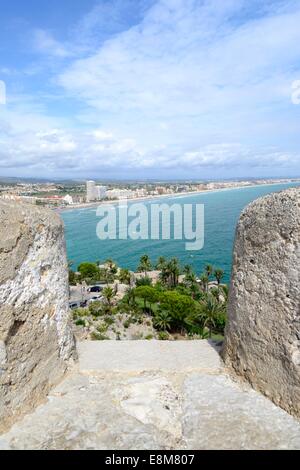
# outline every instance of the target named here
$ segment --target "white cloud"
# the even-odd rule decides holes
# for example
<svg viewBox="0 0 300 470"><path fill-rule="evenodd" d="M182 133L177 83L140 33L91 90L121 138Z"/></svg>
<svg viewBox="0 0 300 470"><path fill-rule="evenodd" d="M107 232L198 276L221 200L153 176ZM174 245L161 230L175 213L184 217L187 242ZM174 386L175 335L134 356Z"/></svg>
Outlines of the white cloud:
<svg viewBox="0 0 300 470"><path fill-rule="evenodd" d="M47 55L54 56L58 58L64 58L72 56L74 54L69 46L63 44L58 41L52 36L50 32L40 29L35 30L33 35L34 39L34 45L37 51Z"/></svg>
<svg viewBox="0 0 300 470"><path fill-rule="evenodd" d="M38 103L36 98L26 98L22 105L11 102L2 119L3 133L1 144L0 165L12 168L26 163L33 168L90 174L115 168L117 172L126 171L129 177L133 169L151 177L151 169L180 172L189 170L192 178L201 168L214 170L244 168L245 174L255 168L268 168L272 174L274 167L291 172L299 161L299 108L291 104L291 84L300 78L300 5L297 1L221 0L145 0L139 2L138 13L133 14L130 24L126 29L126 14L131 4L130 16L136 2L115 0L92 10L74 30L74 41L59 42L49 31L40 29L35 31L35 48L44 55L57 60L59 73L51 79L56 92L63 91L64 95L56 116ZM64 111L64 100L77 103L69 114ZM104 20L109 17L112 24L104 29ZM68 65L63 65L59 59L68 59Z"/></svg>

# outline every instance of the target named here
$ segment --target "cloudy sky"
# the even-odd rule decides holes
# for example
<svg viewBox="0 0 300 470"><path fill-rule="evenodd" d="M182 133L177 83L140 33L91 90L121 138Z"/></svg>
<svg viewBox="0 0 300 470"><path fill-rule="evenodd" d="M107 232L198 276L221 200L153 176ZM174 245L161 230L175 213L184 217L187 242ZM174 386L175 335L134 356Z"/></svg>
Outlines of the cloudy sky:
<svg viewBox="0 0 300 470"><path fill-rule="evenodd" d="M126 178L209 178L255 176L300 176L300 54L300 0L50 0L0 0L0 80L6 84L6 105L0 95L0 176Z"/></svg>

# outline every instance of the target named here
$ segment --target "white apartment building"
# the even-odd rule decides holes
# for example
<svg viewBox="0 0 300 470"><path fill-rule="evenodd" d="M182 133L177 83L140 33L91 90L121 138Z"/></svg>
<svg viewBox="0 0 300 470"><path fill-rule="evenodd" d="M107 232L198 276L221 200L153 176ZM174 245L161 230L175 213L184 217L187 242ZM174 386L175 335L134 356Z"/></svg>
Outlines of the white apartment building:
<svg viewBox="0 0 300 470"><path fill-rule="evenodd" d="M104 186L96 186L96 192L98 201L99 200L105 199L106 198L107 188Z"/></svg>
<svg viewBox="0 0 300 470"><path fill-rule="evenodd" d="M87 202L93 202L91 201L101 200L106 198L107 188L104 186L96 186L96 185L95 181L89 180L91 181L87 181L86 186L87 184L87 193L86 198Z"/></svg>
<svg viewBox="0 0 300 470"><path fill-rule="evenodd" d="M68 195L66 195L63 199L63 200L66 204L70 205L74 204L72 196Z"/></svg>
<svg viewBox="0 0 300 470"><path fill-rule="evenodd" d="M96 188L96 184L95 181L89 180L91 181L87 181L86 186L87 191L86 192L86 198L87 202L91 202L96 200L97 198Z"/></svg>
<svg viewBox="0 0 300 470"><path fill-rule="evenodd" d="M124 189L113 189L106 192L106 197L109 199L122 199L133 198L134 196L134 192L130 190Z"/></svg>

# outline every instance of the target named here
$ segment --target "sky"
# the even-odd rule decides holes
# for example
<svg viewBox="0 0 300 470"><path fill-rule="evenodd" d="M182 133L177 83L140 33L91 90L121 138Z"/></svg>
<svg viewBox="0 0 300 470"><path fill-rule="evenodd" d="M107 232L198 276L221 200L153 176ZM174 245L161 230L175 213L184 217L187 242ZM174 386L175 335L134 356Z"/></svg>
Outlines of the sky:
<svg viewBox="0 0 300 470"><path fill-rule="evenodd" d="M134 179L202 179L243 177L300 176L300 0L50 0L0 0L0 176L57 178Z"/></svg>

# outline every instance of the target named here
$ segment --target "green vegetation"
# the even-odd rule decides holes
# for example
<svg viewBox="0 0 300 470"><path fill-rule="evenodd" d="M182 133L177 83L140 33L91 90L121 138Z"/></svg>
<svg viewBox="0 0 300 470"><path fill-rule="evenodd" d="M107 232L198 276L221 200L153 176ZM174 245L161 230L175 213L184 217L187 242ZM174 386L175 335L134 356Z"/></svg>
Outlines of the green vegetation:
<svg viewBox="0 0 300 470"><path fill-rule="evenodd" d="M92 278L96 277L98 273L98 269L96 264L92 263L84 262L79 265L78 270L82 278Z"/></svg>
<svg viewBox="0 0 300 470"><path fill-rule="evenodd" d="M109 340L110 338L106 336L101 333L95 331L91 333L91 339L94 341L100 341Z"/></svg>
<svg viewBox="0 0 300 470"><path fill-rule="evenodd" d="M116 300L116 290L108 284L102 291L103 301L91 303L88 308L76 310L72 315L77 326L96 323L96 332L92 334L92 339L102 339L109 328L119 340L132 325L141 326L141 333L134 331L130 333L131 337L143 337L143 330L147 339L156 338L162 340L205 338L217 340L222 340L226 323L226 311L228 295L228 286L223 284L224 271L209 264L205 265L203 271L197 275L189 264L182 268L177 258L168 259L161 257L154 264L148 256L144 254L139 261L138 270L141 274L135 281L135 287L133 287L133 276L128 269L117 269L116 265L111 259L105 262L105 269L98 263L82 263L78 268L80 275L86 280L90 280L99 275L111 280L111 277L128 286L126 293L121 296L121 300ZM148 275L153 265L159 273ZM84 320L85 315L90 318Z"/></svg>
<svg viewBox="0 0 300 470"><path fill-rule="evenodd" d="M97 263L85 262L80 264L76 272L73 269L73 264L71 261L69 264L69 281L70 285L74 285L85 282L88 285L94 284L98 282L106 283L108 285L114 282L117 277L118 271L117 264L110 259L107 259L102 266L100 261L96 262ZM125 283L130 283L130 276L128 281L128 270L123 270L123 273L120 272L121 277L124 279Z"/></svg>
<svg viewBox="0 0 300 470"><path fill-rule="evenodd" d="M148 255L143 255L140 260L140 263L138 267L138 272L144 272L145 276L147 275L147 272L151 271L152 267L152 264Z"/></svg>

